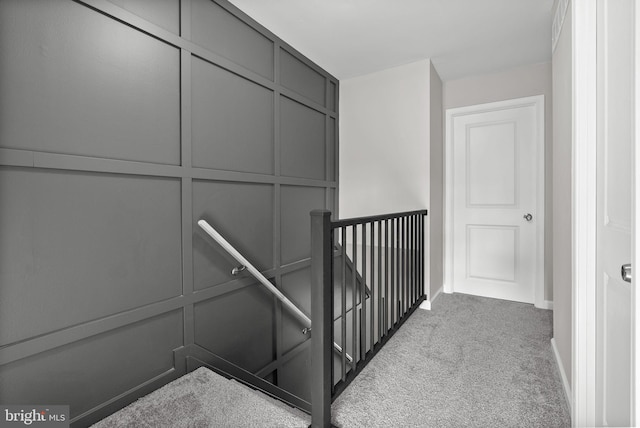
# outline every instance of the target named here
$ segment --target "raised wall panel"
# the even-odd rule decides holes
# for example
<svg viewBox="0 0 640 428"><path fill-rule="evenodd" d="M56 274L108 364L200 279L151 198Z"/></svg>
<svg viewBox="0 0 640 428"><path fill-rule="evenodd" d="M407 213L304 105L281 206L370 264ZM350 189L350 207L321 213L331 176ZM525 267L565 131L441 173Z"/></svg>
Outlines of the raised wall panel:
<svg viewBox="0 0 640 428"><path fill-rule="evenodd" d="M305 268L300 270L283 274L281 283L283 293L309 317L311 313L310 308L310 292L311 288L310 281L310 268ZM302 331L306 326L302 321L283 305L282 350L284 354L289 351L301 343L307 340L310 336L303 334Z"/></svg>
<svg viewBox="0 0 640 428"><path fill-rule="evenodd" d="M5 364L0 367L0 402L69 404L77 426L85 426L181 374L198 345L250 371L267 375L266 379L309 400L309 354L292 355L308 345L298 322L245 272L233 277L230 270L238 264L196 224L205 218L274 283L308 311L310 210L327 207L337 213L338 82L242 13L226 0L0 0L0 333L0 348ZM298 272L287 264L301 262Z"/></svg>
<svg viewBox="0 0 640 428"><path fill-rule="evenodd" d="M352 338L353 330L352 326L353 320L350 310L348 310L346 318L346 341L342 341L342 317L337 318L334 322L334 341L345 350L346 348L347 355L353 356L358 354L352 351L353 347L353 342ZM337 352L333 352L334 376L334 386L341 380L341 374L342 354ZM351 370L349 361L346 359L346 369L347 373Z"/></svg>
<svg viewBox="0 0 640 428"><path fill-rule="evenodd" d="M204 181L194 181L193 186L193 248L194 288L197 290L221 284L236 279L230 271L239 264L228 253L197 225L198 219L204 219L250 262L261 272L273 268L273 219L274 211L273 185Z"/></svg>
<svg viewBox="0 0 640 428"><path fill-rule="evenodd" d="M192 0L191 9L192 40L202 46L256 73L273 80L273 42L211 0Z"/></svg>
<svg viewBox="0 0 640 428"><path fill-rule="evenodd" d="M325 179L325 116L317 111L285 97L280 98L280 128L281 150L280 156L281 162L281 174L286 176L316 179L321 180Z"/></svg>
<svg viewBox="0 0 640 428"><path fill-rule="evenodd" d="M267 375L263 377L263 379L270 383L275 384L275 372L272 372Z"/></svg>
<svg viewBox="0 0 640 428"><path fill-rule="evenodd" d="M75 2L65 0L39 1L6 0L0 3L0 147L169 164L180 164L179 50L107 17Z"/></svg>
<svg viewBox="0 0 640 428"><path fill-rule="evenodd" d="M274 304L273 296L262 286L257 283L236 291L196 304L194 309L195 317L195 343L200 346L233 363L248 371L255 372L270 363L274 357Z"/></svg>
<svg viewBox="0 0 640 428"><path fill-rule="evenodd" d="M282 264L287 264L296 261L305 259L310 257L310 212L315 209L323 209L325 206L325 201L324 188L311 188L299 186L282 186L281 191L281 254Z"/></svg>
<svg viewBox="0 0 640 428"><path fill-rule="evenodd" d="M476 226L468 225L467 230L467 274L468 278L515 282L518 275L517 259L519 254L518 249L518 228L509 226Z"/></svg>
<svg viewBox="0 0 640 428"><path fill-rule="evenodd" d="M310 67L282 48L280 51L280 79L282 85L296 92L321 105L325 106L325 77L320 74Z"/></svg>
<svg viewBox="0 0 640 428"><path fill-rule="evenodd" d="M285 295L309 317L311 313L310 306L311 305L310 296L311 287L310 280L310 269L309 267L282 275L282 290ZM283 353L286 353L311 337L302 333L302 329L305 328L305 324L283 305L283 316L282 341ZM341 308L341 283L342 261L341 257L334 258L334 314L340 314ZM352 270L348 264L346 277L347 289L347 311L350 311L352 306ZM335 335L339 334L336 330Z"/></svg>
<svg viewBox="0 0 640 428"><path fill-rule="evenodd" d="M205 61L193 57L192 68L192 114L191 112L193 166L207 168L268 174L272 174L274 161L273 120L273 92L265 88Z"/></svg>
<svg viewBox="0 0 640 428"><path fill-rule="evenodd" d="M329 122L329 129L327 137L328 143L328 153L327 157L328 167L328 172L327 181L337 181L337 155L338 151L337 142L337 132L338 132L336 119L330 117Z"/></svg>
<svg viewBox="0 0 640 428"><path fill-rule="evenodd" d="M329 204L327 207L332 213L332 220L336 220L339 216L338 217L337 204L338 204L337 197L337 191L333 188L328 190L329 194Z"/></svg>
<svg viewBox="0 0 640 428"><path fill-rule="evenodd" d="M2 167L0 171L0 237L0 283L2 287L0 302L0 344L7 344L173 297L181 295L180 180L133 176L96 174Z"/></svg>
<svg viewBox="0 0 640 428"><path fill-rule="evenodd" d="M517 204L516 188L517 174L515 170L517 150L517 145L515 129L516 123L500 123L469 127L467 131L467 202L468 206L513 206ZM506 157L514 160L514 162L501 162Z"/></svg>
<svg viewBox="0 0 640 428"><path fill-rule="evenodd" d="M180 34L180 0L156 0L152 1L146 0L108 0L111 2L159 26L176 34Z"/></svg>
<svg viewBox="0 0 640 428"><path fill-rule="evenodd" d="M337 252L334 256L334 266L333 270L334 274L334 314L339 315L342 309L342 270L343 261L342 254ZM353 264L351 256L349 256L353 248L348 248L347 253L347 259L345 263L346 305L346 309L349 313L353 305L353 292L354 288L353 283ZM358 305L361 299L361 285L362 287L361 269L358 267L356 282L357 285L356 290L356 304ZM367 286L371 287L368 283Z"/></svg>
<svg viewBox="0 0 640 428"><path fill-rule="evenodd" d="M309 349L306 349L285 363L278 371L278 386L303 399L309 401L311 400L310 393L311 361Z"/></svg>
<svg viewBox="0 0 640 428"><path fill-rule="evenodd" d="M71 417L75 417L173 368L174 363L173 350L182 345L183 336L182 312L178 310L114 330L24 359L0 367L0 402L21 404L38 403L70 405Z"/></svg>
<svg viewBox="0 0 640 428"><path fill-rule="evenodd" d="M329 85L329 90L327 96L328 100L327 103L327 108L328 108L333 111L337 111L337 105L338 91L337 86L334 82L330 82Z"/></svg>

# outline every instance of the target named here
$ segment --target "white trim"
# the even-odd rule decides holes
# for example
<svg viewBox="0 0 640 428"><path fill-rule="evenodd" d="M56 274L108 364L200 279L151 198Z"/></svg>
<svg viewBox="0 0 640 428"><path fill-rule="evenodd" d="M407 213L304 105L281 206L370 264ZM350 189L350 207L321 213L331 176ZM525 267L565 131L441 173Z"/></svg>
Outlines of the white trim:
<svg viewBox="0 0 640 428"><path fill-rule="evenodd" d="M431 297L431 299L423 301L419 307L421 309L428 310L432 310L432 307L433 303L440 294L444 288L440 287Z"/></svg>
<svg viewBox="0 0 640 428"><path fill-rule="evenodd" d="M544 188L545 168L544 164L545 140L544 95L533 96L483 104L454 108L446 110L445 153L445 247L444 251L445 265L445 280L443 289L445 293L454 293L453 278L453 131L453 121L456 117L466 115L519 107L536 106L536 115L537 133L536 137L538 162L537 169L537 226L537 245L535 282L535 294L534 303L537 308L545 308L544 291L545 287L544 280L544 242L545 208Z"/></svg>
<svg viewBox="0 0 640 428"><path fill-rule="evenodd" d="M419 309L421 309L429 311L432 309L432 302L429 300L425 300L420 304Z"/></svg>
<svg viewBox="0 0 640 428"><path fill-rule="evenodd" d="M571 390L571 386L568 380L565 369L559 354L556 343L555 338L551 338L551 344L553 352L554 357L560 374L566 399L571 413L573 406Z"/></svg>
<svg viewBox="0 0 640 428"><path fill-rule="evenodd" d="M634 159L632 190L634 197L634 202L632 206L633 223L632 264L632 274L636 275L640 266L640 169L640 150L636 149L640 141L640 80L638 76L640 69L640 8L635 2L635 59L634 63L635 71L635 98L634 103L635 113L634 144L632 144L632 155ZM640 422L640 298L639 283L636 276L632 281L631 289L633 306L631 327L632 341L632 389L631 424L637 426Z"/></svg>
<svg viewBox="0 0 640 428"><path fill-rule="evenodd" d="M573 113L572 134L572 200L572 347L572 424L579 427L596 425L596 248L596 196L597 192L596 171L597 136L596 132L597 106L597 78L596 74L597 54L597 2L581 1L572 4L572 61L573 65L572 78L572 109Z"/></svg>
<svg viewBox="0 0 640 428"><path fill-rule="evenodd" d="M536 305L536 306L538 309L549 310L553 310L553 301L545 300L543 300L540 306Z"/></svg>

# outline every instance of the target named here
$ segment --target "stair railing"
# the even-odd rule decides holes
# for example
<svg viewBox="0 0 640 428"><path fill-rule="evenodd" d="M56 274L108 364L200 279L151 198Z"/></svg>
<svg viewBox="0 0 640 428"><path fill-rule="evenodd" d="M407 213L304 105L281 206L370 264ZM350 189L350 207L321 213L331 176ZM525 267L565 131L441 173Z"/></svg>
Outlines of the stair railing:
<svg viewBox="0 0 640 428"><path fill-rule="evenodd" d="M331 403L363 369L427 296L424 292L425 274L425 210L342 220L331 221L331 211L314 209L311 213L311 312L314 331L311 341L311 403L313 428L329 428L331 424ZM331 351L331 344L336 342L353 357L350 362L342 356L337 362ZM334 295L334 265L340 263L341 281L338 294ZM337 243L342 247L342 254L333 255ZM347 292L347 282L354 284L350 297ZM351 279L347 273L347 263L352 264ZM347 300L351 300L351 314L347 309ZM357 293L355 285L359 280L362 285ZM334 304L340 308L334 315Z"/></svg>
<svg viewBox="0 0 640 428"><path fill-rule="evenodd" d="M298 319L302 321L305 326L302 332L306 334L311 331L312 321L306 314L280 291L235 248L218 232L205 220L200 219L197 224L241 265L234 268L232 272L234 275L246 269L250 273L268 290L278 298L286 308L290 310ZM343 354L343 348L335 342L332 347L339 353ZM344 357L352 362L352 357L345 353Z"/></svg>

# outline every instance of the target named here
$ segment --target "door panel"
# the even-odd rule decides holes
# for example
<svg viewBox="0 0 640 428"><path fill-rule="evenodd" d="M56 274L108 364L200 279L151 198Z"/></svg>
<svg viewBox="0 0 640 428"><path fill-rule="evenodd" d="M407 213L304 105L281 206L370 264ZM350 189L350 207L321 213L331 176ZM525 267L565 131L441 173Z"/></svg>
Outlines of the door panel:
<svg viewBox="0 0 640 428"><path fill-rule="evenodd" d="M518 228L506 226L482 226L468 225L467 230L467 273L469 278L482 280L515 282L517 277L518 235Z"/></svg>
<svg viewBox="0 0 640 428"><path fill-rule="evenodd" d="M630 312L629 287L622 281L615 277L612 278L605 274L603 284L607 291L604 296L603 305L604 340L603 345L610 350L623 351L616 355L608 352L604 362L604 371L605 389L603 399L603 426L628 426L630 411L630 373L628 369L630 365Z"/></svg>
<svg viewBox="0 0 640 428"><path fill-rule="evenodd" d="M597 375L596 380L597 396L596 417L599 426L631 426L631 323L632 303L631 284L622 280L620 272L622 264L631 263L632 245L632 158L634 115L633 95L634 83L634 0L600 0L598 6L598 55L600 59L597 72L598 86L598 103L597 226L597 358Z"/></svg>
<svg viewBox="0 0 640 428"><path fill-rule="evenodd" d="M502 206L514 206L516 202L516 173L515 168L516 158L515 122L473 126L469 128L467 140L467 178L468 182L467 205L475 207Z"/></svg>

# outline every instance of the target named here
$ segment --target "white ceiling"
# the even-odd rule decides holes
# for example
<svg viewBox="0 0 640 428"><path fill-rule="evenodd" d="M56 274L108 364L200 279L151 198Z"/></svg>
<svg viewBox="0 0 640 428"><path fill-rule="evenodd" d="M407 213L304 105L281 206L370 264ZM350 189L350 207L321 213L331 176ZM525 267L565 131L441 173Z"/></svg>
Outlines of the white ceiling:
<svg viewBox="0 0 640 428"><path fill-rule="evenodd" d="M344 79L362 75L427 58L431 58L442 79L447 80L504 70L524 65L551 61L551 12L554 0L230 0L233 4L339 79Z"/></svg>

